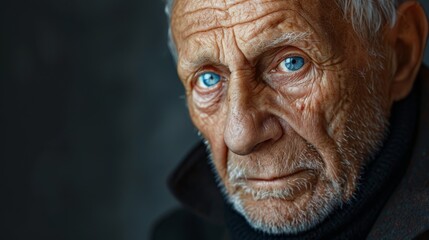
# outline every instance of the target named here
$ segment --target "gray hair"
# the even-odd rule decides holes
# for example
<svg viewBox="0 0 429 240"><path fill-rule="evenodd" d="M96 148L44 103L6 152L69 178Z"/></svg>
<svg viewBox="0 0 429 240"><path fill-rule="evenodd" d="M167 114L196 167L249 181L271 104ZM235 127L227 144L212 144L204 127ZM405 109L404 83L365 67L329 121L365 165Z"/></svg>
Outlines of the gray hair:
<svg viewBox="0 0 429 240"><path fill-rule="evenodd" d="M392 28L396 22L396 8L398 5L407 0L336 0L338 5L343 12L344 17L350 21L356 34L363 39L370 41L377 35L384 24L388 24ZM169 38L168 45L175 61L178 61L177 50L172 35L170 23L174 0L166 0L165 13L167 14L169 22L168 36Z"/></svg>

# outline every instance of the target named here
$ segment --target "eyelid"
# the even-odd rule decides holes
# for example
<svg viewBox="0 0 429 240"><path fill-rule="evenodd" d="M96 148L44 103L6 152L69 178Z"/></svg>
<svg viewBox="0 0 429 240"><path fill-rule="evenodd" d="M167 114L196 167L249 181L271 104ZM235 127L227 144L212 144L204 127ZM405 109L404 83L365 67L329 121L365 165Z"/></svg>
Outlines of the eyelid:
<svg viewBox="0 0 429 240"><path fill-rule="evenodd" d="M287 47L279 51L273 56L271 61L269 65L265 69L263 79L269 84L273 86L277 86L282 85L288 83L296 83L306 79L308 74L310 73L314 63L310 57L306 53L299 49L292 47ZM292 56L301 57L304 59L304 64L301 69L296 71L286 72L279 69L279 65L287 58Z"/></svg>
<svg viewBox="0 0 429 240"><path fill-rule="evenodd" d="M216 68L212 66L208 66L202 67L191 76L191 90L192 100L195 107L201 111L208 113L217 109L217 105L222 97L225 91L226 79L226 73L222 69ZM198 82L200 76L205 73L210 73L219 74L220 79L218 83L209 87L205 87L199 86Z"/></svg>
<svg viewBox="0 0 429 240"><path fill-rule="evenodd" d="M215 87L215 85L216 85L222 81L222 76L217 73L216 73L212 71L205 71L198 75L197 74L196 85L198 85L202 88L207 89ZM204 75L207 75L205 74L216 75L218 81L212 85L210 86L204 86L206 85L204 81L205 80Z"/></svg>
<svg viewBox="0 0 429 240"><path fill-rule="evenodd" d="M203 94L208 94L217 91L223 86L226 79L225 75L225 71L223 71L218 68L211 66L203 66L192 75L191 82L191 88ZM205 73L214 73L219 75L220 76L220 80L218 84L214 85L211 87L204 88L198 86L199 77Z"/></svg>
<svg viewBox="0 0 429 240"><path fill-rule="evenodd" d="M191 77L193 84L194 85L196 81L197 81L199 76L205 73L209 73L209 72L217 74L221 77L221 81L224 80L226 80L228 75L230 74L229 71L225 70L223 66L215 66L209 65L211 66L203 66L196 70L192 76Z"/></svg>
<svg viewBox="0 0 429 240"><path fill-rule="evenodd" d="M310 61L311 63L310 59L307 54L306 54L302 51L294 47L286 47L277 52L273 58L268 66L267 71L269 73L276 72L277 68L281 62L285 60L286 58L295 56L302 57L304 60L306 66Z"/></svg>
<svg viewBox="0 0 429 240"><path fill-rule="evenodd" d="M290 79L301 78L306 73L310 66L309 62L305 56L294 54L290 55L285 55L282 59L281 57L281 61L278 61L277 65L271 70L270 69L270 73L283 76L283 77L288 76L287 78ZM304 60L304 65L299 69L295 71L289 71L287 72L279 69L280 65L285 59L289 57L294 57L292 56L302 57Z"/></svg>

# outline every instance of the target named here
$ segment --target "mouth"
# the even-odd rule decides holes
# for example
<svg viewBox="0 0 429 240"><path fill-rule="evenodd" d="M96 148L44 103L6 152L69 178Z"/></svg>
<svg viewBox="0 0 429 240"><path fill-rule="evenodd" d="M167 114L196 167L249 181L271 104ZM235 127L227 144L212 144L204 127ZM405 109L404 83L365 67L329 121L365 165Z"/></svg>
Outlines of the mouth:
<svg viewBox="0 0 429 240"><path fill-rule="evenodd" d="M241 184L240 185L244 188L245 192L251 193L255 199L259 200L269 198L278 198L288 200L293 200L297 198L307 192L309 192L313 189L317 182L317 177L314 171L310 169L304 169L280 176L268 177L261 178L252 176L241 180Z"/></svg>

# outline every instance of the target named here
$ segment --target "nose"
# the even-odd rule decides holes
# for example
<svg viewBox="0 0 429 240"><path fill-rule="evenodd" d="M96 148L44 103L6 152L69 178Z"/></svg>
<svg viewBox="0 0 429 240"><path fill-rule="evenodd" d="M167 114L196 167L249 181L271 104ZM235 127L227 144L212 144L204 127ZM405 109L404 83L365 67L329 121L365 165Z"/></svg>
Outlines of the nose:
<svg viewBox="0 0 429 240"><path fill-rule="evenodd" d="M269 104L265 103L264 98L269 92L257 87L249 86L249 81L234 81L231 79L228 89L228 112L224 132L224 141L228 148L233 152L240 155L246 155L250 153L259 146L268 142L274 142L282 136L282 128L280 123L269 111Z"/></svg>

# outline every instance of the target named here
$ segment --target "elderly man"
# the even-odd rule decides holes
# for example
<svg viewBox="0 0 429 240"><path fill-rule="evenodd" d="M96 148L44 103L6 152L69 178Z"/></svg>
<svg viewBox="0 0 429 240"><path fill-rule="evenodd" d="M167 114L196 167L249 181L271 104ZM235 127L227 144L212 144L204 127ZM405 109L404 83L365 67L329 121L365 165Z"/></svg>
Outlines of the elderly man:
<svg viewBox="0 0 429 240"><path fill-rule="evenodd" d="M171 19L172 50L176 53L178 74L186 90L187 101L191 118L204 140L207 154L202 144L195 148L170 179L170 187L178 199L186 206L186 210L178 210L159 223L153 234L154 238L192 239L408 239L428 237L429 221L429 75L421 64L428 28L427 19L421 6L415 1L374 0L370 1L344 0L177 0L168 6Z"/></svg>

